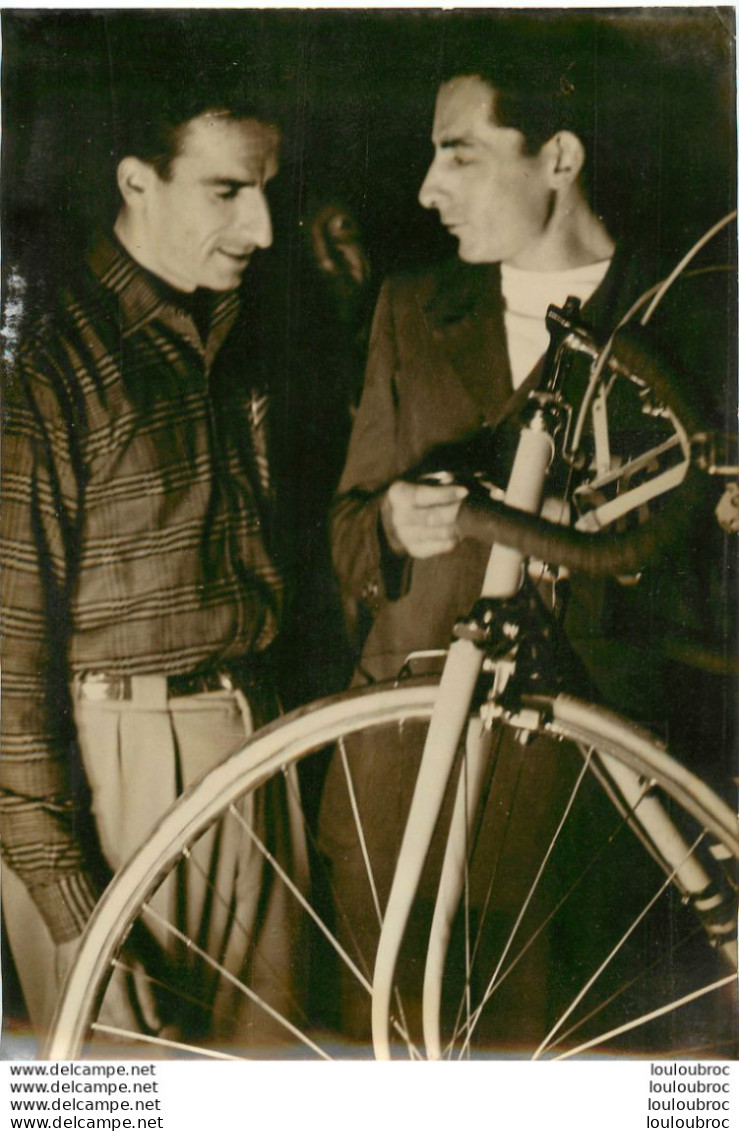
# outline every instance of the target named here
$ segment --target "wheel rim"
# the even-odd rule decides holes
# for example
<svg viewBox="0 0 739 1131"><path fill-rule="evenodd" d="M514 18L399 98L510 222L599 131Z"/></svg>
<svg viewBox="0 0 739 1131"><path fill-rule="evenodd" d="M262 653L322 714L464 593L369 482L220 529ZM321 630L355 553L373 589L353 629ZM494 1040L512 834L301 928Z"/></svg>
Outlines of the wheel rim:
<svg viewBox="0 0 739 1131"><path fill-rule="evenodd" d="M180 802L178 817L166 816L149 843L149 860L133 858L116 883L116 908L110 910L110 897L97 909L91 936L97 932L96 955L89 934L80 961L86 972L84 993L75 1000L71 983L46 1055L53 1057L79 1056L87 1023L84 1015L94 1009L95 985L101 981L121 934L120 922L128 923L143 894L180 853L177 841L186 840L197 824L210 819L210 815L231 805L235 779L256 785L298 756L338 740L343 732L360 729L372 719L377 726L419 727L430 714L435 698L435 686L423 684L368 693L360 697L346 696L321 707L289 717L283 725L270 728L211 775L205 803L202 784ZM597 740L638 771L643 768L645 751L652 757L648 769L680 797L689 794L691 821L697 815L728 853L736 852L736 826L729 810L699 783L687 776L657 747L637 731L636 749L620 747L623 724L609 716L596 715L570 700L561 700L551 708L548 730L588 745L593 737L586 725L596 719L602 729L607 722L614 732ZM403 1056L422 1056L422 1038L414 1032L406 1042L397 1035L407 1030L408 1020L394 998L395 1037ZM581 1023L576 1037L572 1032L573 1017L568 1016L557 1031L574 1048L588 1042L587 1023ZM527 962L526 956L537 945L535 940L521 958L518 951L510 946L497 975L511 983L514 973L507 973L506 960L520 970ZM503 1048L493 1042L488 1055L522 1055L522 1050L514 1044ZM339 1055L362 1055L367 1051L356 1045L338 1048ZM371 982L372 955L365 955L366 964L359 977ZM202 1055L231 1055L227 1050L206 1048ZM474 935L467 935L466 950L475 950ZM160 852L156 864L152 864L152 852ZM693 793L696 788L703 792L696 802ZM473 1050L462 1048L463 1055L474 1055ZM523 1051L528 1055L537 1051L529 1046ZM474 1006L468 1009L467 1017L474 1015ZM100 948L101 930L106 940ZM606 1024L603 1031L619 1027Z"/></svg>

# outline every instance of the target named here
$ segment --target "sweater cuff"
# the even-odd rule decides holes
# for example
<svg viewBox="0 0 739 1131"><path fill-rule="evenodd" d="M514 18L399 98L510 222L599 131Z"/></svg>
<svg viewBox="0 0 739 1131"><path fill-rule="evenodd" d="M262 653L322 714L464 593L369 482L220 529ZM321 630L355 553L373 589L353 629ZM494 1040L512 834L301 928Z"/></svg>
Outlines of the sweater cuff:
<svg viewBox="0 0 739 1131"><path fill-rule="evenodd" d="M33 886L29 888L31 896L43 917L56 944L67 942L79 936L84 929L101 894L97 886L88 874L81 872L63 875L53 883Z"/></svg>

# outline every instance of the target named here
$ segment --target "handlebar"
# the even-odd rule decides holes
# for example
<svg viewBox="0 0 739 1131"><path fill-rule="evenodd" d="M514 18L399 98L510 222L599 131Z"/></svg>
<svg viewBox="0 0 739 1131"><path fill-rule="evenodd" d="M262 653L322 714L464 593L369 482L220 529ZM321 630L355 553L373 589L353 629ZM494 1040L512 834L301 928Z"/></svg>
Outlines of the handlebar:
<svg viewBox="0 0 739 1131"><path fill-rule="evenodd" d="M460 534L485 543L505 545L550 564L598 576L636 573L655 561L686 533L693 520L696 506L705 498L706 482L702 473L691 467L680 487L658 515L647 523L625 532L584 532L565 527L509 507L482 494L471 494L463 503L457 520Z"/></svg>
<svg viewBox="0 0 739 1131"><path fill-rule="evenodd" d="M460 510L458 526L461 535L492 544L497 543L555 565L600 576L636 573L655 561L686 533L693 522L696 509L707 497L707 471L692 452L706 449L696 440L705 438L704 424L706 415L693 386L689 388L666 364L641 326L632 324L619 329L610 345L606 364L611 371L626 376L673 414L689 462L684 479L649 522L626 531L584 532L563 526L513 508L491 498L481 489L473 489ZM590 353L596 360L600 352L587 332L576 326L565 311L550 307L562 345Z"/></svg>

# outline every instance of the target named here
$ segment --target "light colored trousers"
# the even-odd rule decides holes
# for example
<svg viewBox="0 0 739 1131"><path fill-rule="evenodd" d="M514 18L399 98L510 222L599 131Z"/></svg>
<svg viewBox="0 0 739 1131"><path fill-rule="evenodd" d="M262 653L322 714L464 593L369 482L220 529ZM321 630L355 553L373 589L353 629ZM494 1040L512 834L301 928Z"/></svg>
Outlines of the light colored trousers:
<svg viewBox="0 0 739 1131"><path fill-rule="evenodd" d="M218 691L168 701L164 677L134 677L131 701L75 701L75 720L101 848L113 871L144 843L160 816L186 787L242 744L253 728L251 712L242 692ZM208 952L233 978L242 979L273 1008L289 1017L295 1014L303 986L299 905L265 860L239 820L228 813L196 843L186 864L180 864L149 901L157 912ZM204 1042L266 1053L289 1040L286 1030L251 999L157 923L145 921L165 955L168 979L179 984L190 1002L183 1022L182 1007L169 992L160 993L161 1017L168 1030L187 1040L190 1028ZM8 936L34 1030L41 1038L48 1030L59 995L61 958L69 953L69 945L56 947L23 882L3 865L2 898ZM306 850L296 774L275 781L238 802L239 813L305 891L308 883ZM150 1055L144 1043L140 1055Z"/></svg>

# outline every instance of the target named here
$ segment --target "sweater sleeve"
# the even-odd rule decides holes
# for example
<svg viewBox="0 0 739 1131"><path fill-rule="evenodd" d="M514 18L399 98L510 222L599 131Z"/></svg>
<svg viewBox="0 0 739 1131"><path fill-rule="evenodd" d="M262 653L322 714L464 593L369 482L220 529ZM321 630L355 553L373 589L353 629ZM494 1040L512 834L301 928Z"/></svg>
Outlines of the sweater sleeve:
<svg viewBox="0 0 739 1131"><path fill-rule="evenodd" d="M79 935L96 903L100 886L86 860L84 828L88 808L75 795L75 735L66 664L70 580L72 576L80 478L73 454L74 426L70 404L51 362L38 353L20 361L13 371L5 399L1 521L2 539L3 701L0 756L0 835L3 858L29 889L57 944Z"/></svg>

